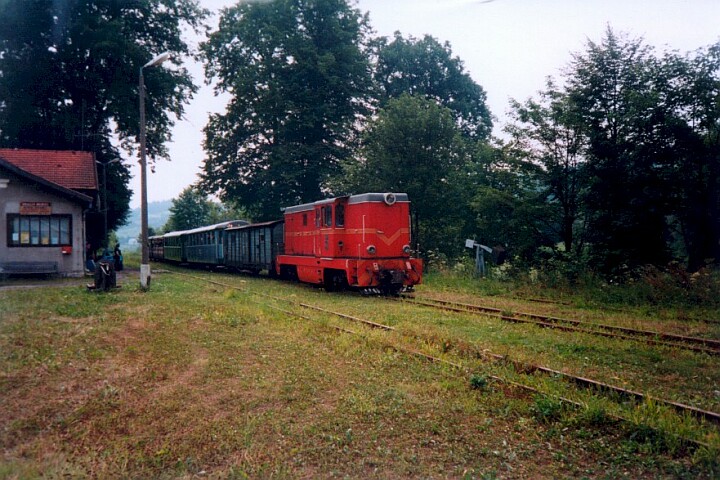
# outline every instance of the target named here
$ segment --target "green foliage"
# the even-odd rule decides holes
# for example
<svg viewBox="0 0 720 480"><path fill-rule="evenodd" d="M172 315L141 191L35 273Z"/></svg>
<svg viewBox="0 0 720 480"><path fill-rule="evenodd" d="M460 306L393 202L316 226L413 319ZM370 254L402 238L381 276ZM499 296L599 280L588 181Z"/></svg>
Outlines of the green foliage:
<svg viewBox="0 0 720 480"><path fill-rule="evenodd" d="M667 173L670 179L673 217L677 220L671 225L682 240L689 269L695 271L702 267L710 258L720 265L720 100L720 42L710 47L682 56L674 52L665 54L661 66L664 93L672 113L665 130L674 145L669 161L670 167Z"/></svg>
<svg viewBox="0 0 720 480"><path fill-rule="evenodd" d="M539 395L535 397L533 405L531 407L533 414L538 421L542 423L551 423L560 419L562 414L563 406L561 402L557 399L542 395Z"/></svg>
<svg viewBox="0 0 720 480"><path fill-rule="evenodd" d="M172 199L172 206L170 209L170 216L166 224L163 228L165 232L186 230L219 223L232 220L245 219L248 217L243 209L233 207L222 204L218 204L207 199L206 195L193 186L189 186L181 192L177 199Z"/></svg>
<svg viewBox="0 0 720 480"><path fill-rule="evenodd" d="M548 215L546 206L536 201L534 196L522 196L522 192L518 191L498 190L488 187L479 187L470 207L475 216L475 226L482 239L491 245L498 245L508 247L523 265L530 265L536 262L542 252L541 246L552 245L555 239L552 232L547 226Z"/></svg>
<svg viewBox="0 0 720 480"><path fill-rule="evenodd" d="M215 224L233 220L238 220L242 219L247 220L251 220L247 212L244 208L230 204L211 202L210 205L210 210L208 218L208 224Z"/></svg>
<svg viewBox="0 0 720 480"><path fill-rule="evenodd" d="M568 94L579 113L580 124L588 138L586 174L588 178L584 199L593 262L604 272L614 272L622 264L632 267L647 264L661 264L669 260L664 239L667 185L662 174L664 166L661 159L665 154L660 120L665 117L656 80L659 73L658 63L649 48L640 41L627 39L608 29L600 44L588 41L587 52L576 54L568 80Z"/></svg>
<svg viewBox="0 0 720 480"><path fill-rule="evenodd" d="M105 223L105 217L107 213L107 227L109 232L125 224L130 211L129 204L132 193L128 186L131 177L129 169L125 164L116 161L108 163L119 158L107 159L104 152L96 153L96 160L102 164L97 165L99 182L99 203L97 208L86 213L86 236L92 245L99 246L103 239ZM116 154L114 147L107 153Z"/></svg>
<svg viewBox="0 0 720 480"><path fill-rule="evenodd" d="M470 384L471 388L475 389L480 390L484 389L488 384L488 380L485 375L473 374L470 379Z"/></svg>
<svg viewBox="0 0 720 480"><path fill-rule="evenodd" d="M462 61L457 57L452 57L450 43L441 44L434 38L426 34L421 40L410 36L407 40L397 31L391 43L386 37L379 40L378 58L374 74L375 80L380 86L385 97L384 102L391 98L398 98L405 94L424 97L450 109L457 124L466 137L478 140L486 140L490 135L492 128L491 115L486 105L486 95L481 86L476 83L464 69Z"/></svg>
<svg viewBox="0 0 720 480"><path fill-rule="evenodd" d="M466 226L466 238L476 238L480 243L494 247L499 246L505 248L524 265L535 263L542 246L554 246L558 238L552 222L553 208L544 202L537 167L525 161L511 148L501 145L496 147L492 146L479 145L474 150L465 175L466 208L471 217Z"/></svg>
<svg viewBox="0 0 720 480"><path fill-rule="evenodd" d="M416 244L423 251L439 249L444 252L451 252L461 246L459 238L464 216L461 199L463 195L460 176L467 160L466 145L449 109L439 106L433 101L404 94L399 98L389 100L386 107L380 111L364 137L360 161L350 161L345 164L345 172L336 188L349 192L358 191L394 191L408 193L411 200L412 225Z"/></svg>
<svg viewBox="0 0 720 480"><path fill-rule="evenodd" d="M507 147L519 161L540 167L531 177L537 182L538 197L528 199L533 207L547 206L543 222L562 240L563 254L549 256L557 267L565 260L576 281L580 265L615 279L633 274L646 265L664 266L672 259L686 261L691 272L701 268L708 261L717 262L720 258L720 177L718 121L720 117L720 45L685 56L670 52L660 57L640 39L630 39L608 28L600 43L588 41L585 51L577 53L564 74L564 88L559 88L550 79L538 99L512 103L514 124L507 128L513 139ZM508 212L509 202L505 200L506 213L521 220L522 210ZM541 217L533 212L529 217L536 220ZM533 262L548 260L542 256Z"/></svg>
<svg viewBox="0 0 720 480"><path fill-rule="evenodd" d="M181 38L182 28L200 29L207 13L193 0L138 0L130 2L107 0L64 2L35 0L0 2L0 99L0 146L16 148L91 150L102 165L121 156L111 139L117 134L126 152L136 151L135 139L138 135L138 70L156 54L166 51L173 53L174 69L150 68L146 74L147 100L147 146L150 157L168 155L163 143L168 140L173 123L170 112L179 118L183 112L183 106L196 90L187 71L182 66L182 56L189 54L189 47ZM108 229L112 230L123 223L128 210L130 192L127 186L130 177L128 168L120 162L107 166L108 214ZM100 226L88 232L92 242L99 245L102 234L102 212L90 213L88 224Z"/></svg>
<svg viewBox="0 0 720 480"><path fill-rule="evenodd" d="M713 306L720 306L720 300L717 296L717 292L720 291L720 272L715 271L705 268L693 273L689 272L676 263L671 263L665 270L652 266L646 266L638 271L631 277L621 282L626 286L622 292L618 291L614 295L621 295L618 300L632 304L643 304L673 306L700 305Z"/></svg>
<svg viewBox="0 0 720 480"><path fill-rule="evenodd" d="M581 425L585 425L593 427L598 427L609 424L613 421L608 414L606 407L602 400L592 396L579 415L577 421Z"/></svg>
<svg viewBox="0 0 720 480"><path fill-rule="evenodd" d="M224 200L232 200L248 207L259 220L277 218L281 207L322 198L323 188L329 177L339 171L339 161L349 155L361 117L365 115L370 84L369 63L364 50L368 28L366 18L344 0L321 0L310 2L295 0L275 0L266 2L244 2L223 11L219 27L201 47L206 61L206 77L217 81L217 92L230 92L232 97L225 113L212 115L205 129L205 148L208 154L201 177L203 190L217 194Z"/></svg>
<svg viewBox="0 0 720 480"><path fill-rule="evenodd" d="M170 216L164 228L166 232L188 230L211 224L210 219L210 214L212 207L212 202L209 201L204 194L195 188L191 186L184 189L177 199L173 199L170 211Z"/></svg>
<svg viewBox="0 0 720 480"><path fill-rule="evenodd" d="M697 449L693 456L693 462L696 464L701 465L709 471L711 476L716 477L720 475L720 448L711 446L709 447L701 447Z"/></svg>
<svg viewBox="0 0 720 480"><path fill-rule="evenodd" d="M548 79L545 91L540 92L538 101L529 99L523 105L516 101L511 101L512 115L517 123L509 125L506 129L512 136L510 147L514 154L525 161L542 167L536 170L544 202L552 208L550 220L555 225L566 252L572 252L576 245L577 231L580 227L580 196L583 185L581 171L584 160L583 151L586 140L578 123L577 115L567 95L557 89L552 80Z"/></svg>

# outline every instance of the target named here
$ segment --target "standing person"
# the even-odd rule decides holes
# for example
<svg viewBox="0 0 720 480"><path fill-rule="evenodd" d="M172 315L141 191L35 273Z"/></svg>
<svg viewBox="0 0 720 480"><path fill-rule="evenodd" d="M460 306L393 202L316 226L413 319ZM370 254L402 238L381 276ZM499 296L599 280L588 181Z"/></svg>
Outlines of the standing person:
<svg viewBox="0 0 720 480"><path fill-rule="evenodd" d="M90 242L86 242L86 267L89 272L95 272L95 255L94 251Z"/></svg>
<svg viewBox="0 0 720 480"><path fill-rule="evenodd" d="M122 253L120 249L119 244L116 244L113 255L115 271L119 271L123 270L123 260Z"/></svg>

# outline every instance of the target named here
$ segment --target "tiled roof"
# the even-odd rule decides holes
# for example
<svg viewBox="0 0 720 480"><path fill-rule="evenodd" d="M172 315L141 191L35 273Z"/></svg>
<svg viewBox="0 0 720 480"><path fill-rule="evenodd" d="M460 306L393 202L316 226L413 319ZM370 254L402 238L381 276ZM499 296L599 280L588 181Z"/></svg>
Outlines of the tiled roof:
<svg viewBox="0 0 720 480"><path fill-rule="evenodd" d="M5 160L0 155L0 173L6 170L22 178L24 178L39 185L47 187L56 192L66 197L88 203L92 204L93 198L77 190L69 189L32 174L24 170Z"/></svg>
<svg viewBox="0 0 720 480"><path fill-rule="evenodd" d="M0 158L17 167L36 176L66 188L74 190L98 190L98 185L94 157L91 152L23 149L0 149Z"/></svg>

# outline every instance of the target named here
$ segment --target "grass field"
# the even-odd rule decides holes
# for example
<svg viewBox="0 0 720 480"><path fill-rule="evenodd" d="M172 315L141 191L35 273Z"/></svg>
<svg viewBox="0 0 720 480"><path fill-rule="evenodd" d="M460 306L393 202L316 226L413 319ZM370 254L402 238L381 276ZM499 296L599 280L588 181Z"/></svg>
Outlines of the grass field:
<svg viewBox="0 0 720 480"><path fill-rule="evenodd" d="M318 289L254 277L176 270L229 285L233 288L171 273L176 269L156 265L150 292L139 292L136 277L128 276L121 289L105 294L87 292L82 286L0 290L0 439L3 451L0 478L566 478L716 478L720 473L718 428L675 413L651 401L640 405L576 388L559 379L519 372L507 363L487 362L468 352L485 350L718 412L720 408L720 362L717 357L625 341L503 323L494 318L446 313L383 299L328 293ZM665 310L646 306L606 309L573 299L566 304L541 304L519 299L512 291L478 291L471 282L453 284L446 278L430 277L417 294L492 305L511 311L529 311L720 339L720 325L701 321L715 312L701 309ZM393 326L394 332L375 330L264 295L304 302ZM416 350L464 367L430 362L406 352ZM543 393L534 394L511 385L510 381L531 385Z"/></svg>

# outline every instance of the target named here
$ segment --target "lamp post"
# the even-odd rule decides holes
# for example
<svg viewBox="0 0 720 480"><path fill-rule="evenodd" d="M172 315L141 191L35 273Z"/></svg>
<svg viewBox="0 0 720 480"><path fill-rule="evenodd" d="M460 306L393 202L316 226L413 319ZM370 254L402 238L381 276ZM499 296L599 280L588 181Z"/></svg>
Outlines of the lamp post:
<svg viewBox="0 0 720 480"><path fill-rule="evenodd" d="M150 285L151 275L149 262L148 239L148 212L147 199L146 136L145 113L145 89L143 73L143 68L153 67L159 65L170 58L170 52L165 52L155 57L139 69L139 94L140 124L140 155L141 177L141 254L140 285L142 290L148 290Z"/></svg>

